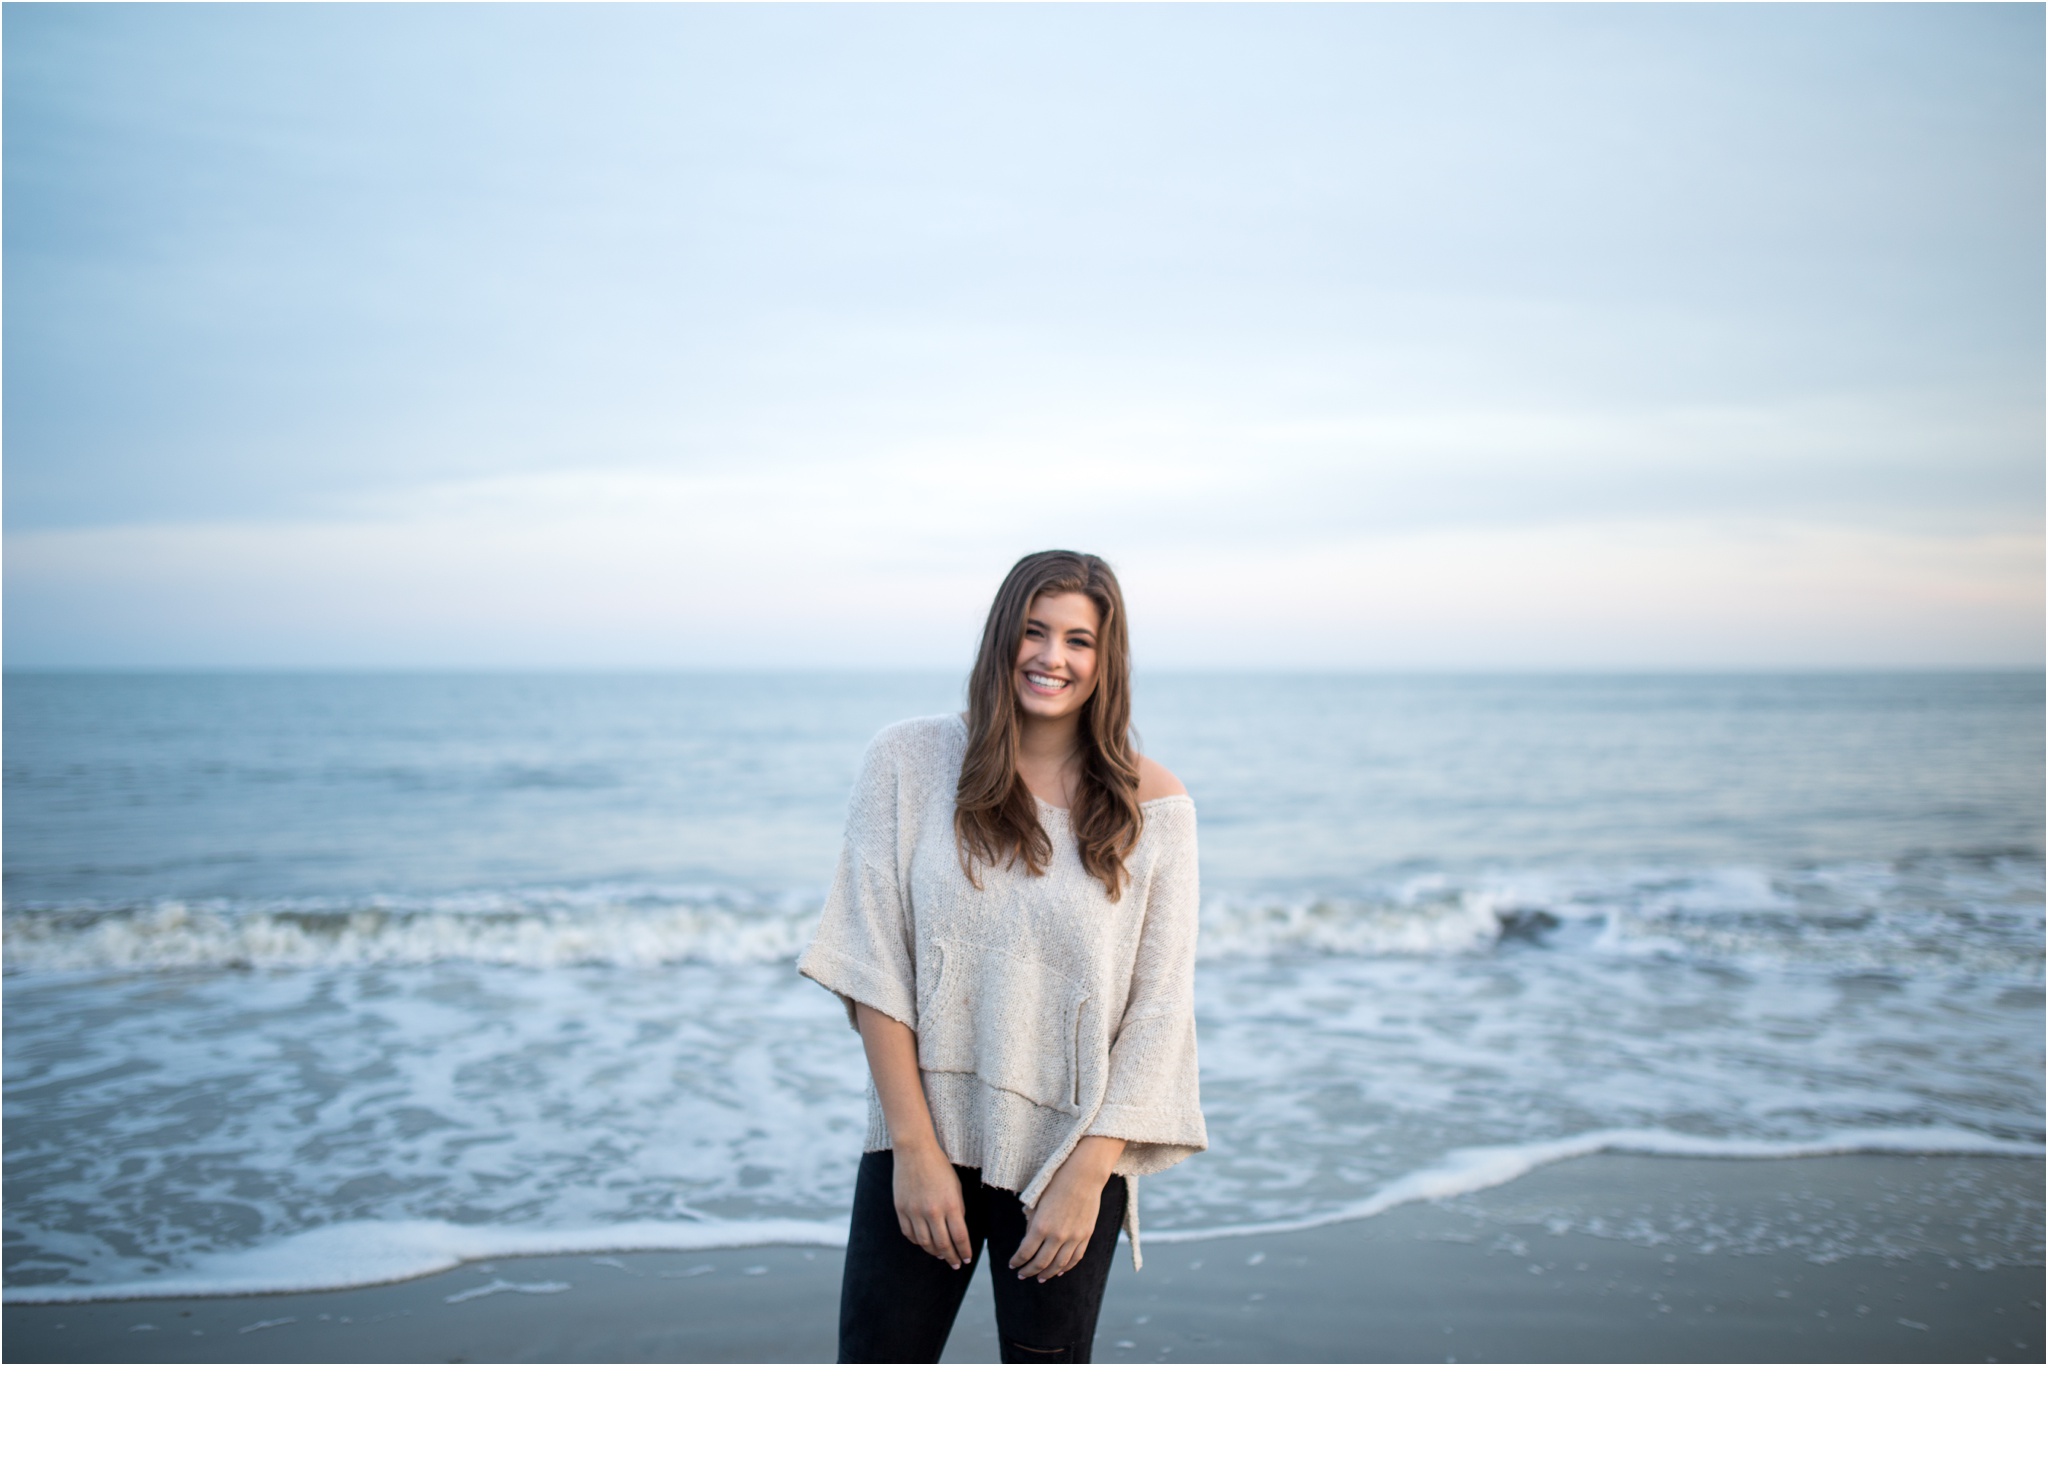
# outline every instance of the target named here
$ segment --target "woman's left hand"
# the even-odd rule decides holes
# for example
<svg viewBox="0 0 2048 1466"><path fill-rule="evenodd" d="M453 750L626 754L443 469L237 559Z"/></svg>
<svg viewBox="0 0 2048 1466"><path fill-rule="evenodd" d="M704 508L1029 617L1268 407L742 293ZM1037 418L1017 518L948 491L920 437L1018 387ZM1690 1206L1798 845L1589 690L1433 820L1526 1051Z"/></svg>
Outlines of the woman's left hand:
<svg viewBox="0 0 2048 1466"><path fill-rule="evenodd" d="M1068 1272L1081 1261L1098 1222L1101 1195L1126 1142L1092 1135L1084 1138L1061 1166L1032 1210L1024 1239L1008 1264L1023 1279L1037 1278L1041 1283Z"/></svg>

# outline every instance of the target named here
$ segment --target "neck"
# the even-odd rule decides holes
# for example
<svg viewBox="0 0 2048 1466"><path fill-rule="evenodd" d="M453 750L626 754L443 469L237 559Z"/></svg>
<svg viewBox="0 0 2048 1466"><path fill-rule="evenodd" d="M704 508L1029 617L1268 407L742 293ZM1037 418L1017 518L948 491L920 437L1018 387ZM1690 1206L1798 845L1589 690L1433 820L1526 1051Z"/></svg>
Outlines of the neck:
<svg viewBox="0 0 2048 1466"><path fill-rule="evenodd" d="M1019 717L1019 753L1021 758L1037 764L1063 765L1074 757L1080 746L1079 725L1080 711L1060 718L1051 718L1025 715Z"/></svg>

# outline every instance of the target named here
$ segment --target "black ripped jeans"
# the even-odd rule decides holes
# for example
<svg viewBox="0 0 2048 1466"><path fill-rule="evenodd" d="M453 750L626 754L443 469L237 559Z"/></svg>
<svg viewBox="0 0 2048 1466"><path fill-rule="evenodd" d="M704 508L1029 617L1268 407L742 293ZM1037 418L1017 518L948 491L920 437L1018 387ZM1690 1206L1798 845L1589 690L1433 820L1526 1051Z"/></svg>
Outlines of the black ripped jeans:
<svg viewBox="0 0 2048 1466"><path fill-rule="evenodd" d="M1022 1242L1028 1222L1018 1194L982 1184L979 1170L957 1166L974 1260L955 1271L902 1235L893 1203L893 1152L881 1151L864 1154L858 1173L841 1293L839 1363L937 1363L982 1253L988 1251L1003 1363L1090 1363L1095 1329L1125 1208L1126 1181L1114 1175L1103 1189L1096 1227L1082 1259L1071 1271L1049 1281L1020 1280L1006 1264Z"/></svg>

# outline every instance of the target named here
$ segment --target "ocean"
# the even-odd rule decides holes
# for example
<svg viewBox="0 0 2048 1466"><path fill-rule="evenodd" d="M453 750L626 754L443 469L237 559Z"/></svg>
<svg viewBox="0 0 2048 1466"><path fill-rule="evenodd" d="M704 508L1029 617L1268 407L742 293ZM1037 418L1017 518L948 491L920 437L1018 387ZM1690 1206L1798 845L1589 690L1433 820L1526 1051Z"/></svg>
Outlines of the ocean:
<svg viewBox="0 0 2048 1466"><path fill-rule="evenodd" d="M845 797L865 741L889 721L960 706L960 675L8 675L5 679L5 1296L11 1301L338 1286L414 1275L467 1257L842 1239L862 1128L862 1057L838 1002L793 971L833 869ZM2033 673L1625 676L1146 675L1135 698L1144 747L1181 776L1198 803L1205 889L1196 1000L1211 1151L1143 1184L1148 1240L1291 1229L1475 1189L1595 1149L1756 1158L1859 1150L2036 1155L2043 1153L2043 676ZM1901 1217L1836 1214L1772 1235L1667 1218L1659 1245L1791 1251L1810 1259L1940 1246L1966 1266L2042 1260L2040 1206L1986 1205L1975 1231L1923 1238Z"/></svg>

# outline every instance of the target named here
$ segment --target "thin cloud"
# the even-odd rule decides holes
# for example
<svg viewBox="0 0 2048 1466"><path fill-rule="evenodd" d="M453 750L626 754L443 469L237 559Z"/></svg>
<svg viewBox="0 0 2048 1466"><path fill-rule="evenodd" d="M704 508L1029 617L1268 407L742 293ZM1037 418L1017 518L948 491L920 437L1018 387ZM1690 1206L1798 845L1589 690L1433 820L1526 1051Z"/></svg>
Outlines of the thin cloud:
<svg viewBox="0 0 2048 1466"><path fill-rule="evenodd" d="M13 7L5 20L7 651L12 664L836 662L866 654L813 622L823 604L930 601L892 661L951 665L1008 557L1056 541L1113 551L1164 599L1149 614L1157 655L1196 659L1222 645L1191 591L1234 563L1272 608L1237 654L1344 664L1651 663L2002 661L2040 656L2042 14L2034 7Z"/></svg>

